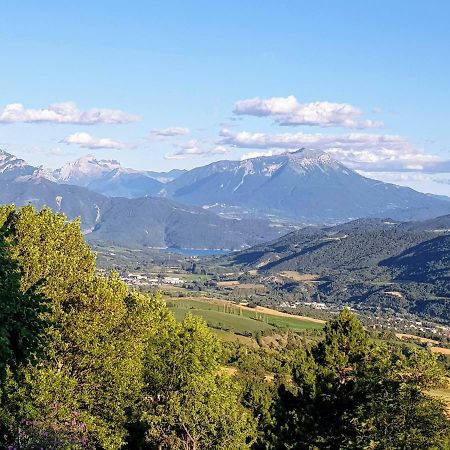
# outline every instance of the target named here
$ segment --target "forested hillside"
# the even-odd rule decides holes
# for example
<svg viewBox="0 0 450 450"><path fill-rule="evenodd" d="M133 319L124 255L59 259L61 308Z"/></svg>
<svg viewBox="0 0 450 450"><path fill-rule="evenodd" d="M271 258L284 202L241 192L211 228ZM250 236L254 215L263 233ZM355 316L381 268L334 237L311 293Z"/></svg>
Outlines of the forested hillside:
<svg viewBox="0 0 450 450"><path fill-rule="evenodd" d="M189 315L178 322L159 295L145 295L129 289L115 274L101 276L96 272L95 256L85 243L78 222L67 222L65 217L47 209L37 212L30 206L17 210L12 206L0 208L0 440L3 448L28 449L141 449L226 450L243 449L395 449L447 449L450 445L450 422L443 402L429 395L429 388L446 387L445 365L429 352L411 346L403 347L369 336L355 316L345 309L313 339L294 333L286 334L286 345L254 349L237 344L220 343L202 320Z"/></svg>
<svg viewBox="0 0 450 450"><path fill-rule="evenodd" d="M313 274L318 280L314 286L308 285L309 295L319 297L322 301L336 302L367 309L414 313L432 320L436 318L447 324L450 320L450 279L448 255L450 216L444 216L421 222L396 222L389 219L362 219L331 227L308 227L293 232L271 242L265 243L223 258L223 265L238 265L244 270L257 270L260 275L275 274L291 271L301 274Z"/></svg>

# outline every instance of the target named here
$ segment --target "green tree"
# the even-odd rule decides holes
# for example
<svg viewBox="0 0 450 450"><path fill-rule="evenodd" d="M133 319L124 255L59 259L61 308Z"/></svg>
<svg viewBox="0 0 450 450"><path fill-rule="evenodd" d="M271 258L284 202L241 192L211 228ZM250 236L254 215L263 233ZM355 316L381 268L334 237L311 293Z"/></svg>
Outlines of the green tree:
<svg viewBox="0 0 450 450"><path fill-rule="evenodd" d="M325 338L308 352L299 352L292 373L293 383L280 386L274 410L275 425L271 434L272 448L347 449L440 449L448 448L450 433L449 422L442 403L427 395L426 390L440 383L443 374L434 356L422 350L406 354L399 353L388 347L370 342L360 322L348 310L344 310L334 321L329 322L325 328Z"/></svg>
<svg viewBox="0 0 450 450"><path fill-rule="evenodd" d="M35 366L29 365L23 369L23 381L15 390L11 381L4 390L2 410L3 417L7 418L12 435L17 434L25 421L34 423L42 432L72 422L74 412L86 427L90 443L108 449L117 449L125 442L127 415L139 400L143 384L145 350L153 333L161 324L161 317L168 313L160 298L144 296L132 291L114 275L106 279L96 275L95 256L84 241L78 222L67 222L65 217L45 209L37 213L30 205L17 211L10 211L2 229L10 250L10 256L20 271L20 290L24 295L32 289L49 300L48 310L40 315L46 322L44 355Z"/></svg>
<svg viewBox="0 0 450 450"><path fill-rule="evenodd" d="M31 286L25 291L20 290L20 281L21 275L17 265L10 255L9 247L5 241L4 233L0 232L0 380L4 377L7 367L13 370L17 370L19 366L31 361L36 357L42 342L45 323L40 316L44 313L46 303L44 297L36 292L36 286Z"/></svg>
<svg viewBox="0 0 450 450"><path fill-rule="evenodd" d="M221 347L217 339L208 328L204 321L188 314L180 324L172 318L149 345L146 360L146 397L147 401L143 402L141 419L145 425L146 441L150 448L198 450L205 449L248 449L253 439L255 427L251 413L240 404L240 389L236 381L218 374L219 365L221 358Z"/></svg>
<svg viewBox="0 0 450 450"><path fill-rule="evenodd" d="M240 390L236 382L224 376L206 374L199 377L195 377L180 389L171 393L163 403L159 403L143 416L148 426L147 441L160 448L178 450L228 450L232 449L241 450L249 449L253 440L255 426L251 414L240 403Z"/></svg>

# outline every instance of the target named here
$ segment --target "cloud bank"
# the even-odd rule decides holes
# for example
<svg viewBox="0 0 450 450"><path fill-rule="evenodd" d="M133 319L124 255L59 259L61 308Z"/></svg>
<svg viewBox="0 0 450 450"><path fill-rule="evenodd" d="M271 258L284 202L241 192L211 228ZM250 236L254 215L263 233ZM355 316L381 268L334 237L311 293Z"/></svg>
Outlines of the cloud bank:
<svg viewBox="0 0 450 450"><path fill-rule="evenodd" d="M226 154L229 150L225 146L221 145L214 145L212 146L209 144L196 139L193 139L183 143L178 143L174 145L178 150L173 153L164 155L166 160L173 160L186 159L192 157L207 157L217 155L221 155Z"/></svg>
<svg viewBox="0 0 450 450"><path fill-rule="evenodd" d="M303 147L325 151L349 167L355 169L371 171L416 171L441 172L450 171L450 162L440 157L428 154L416 148L406 139L397 135L382 135L365 133L331 134L284 133L278 134L255 133L243 131L235 132L225 129L220 134L219 145L229 146L237 148L262 150L261 155L275 154L284 151L293 151ZM246 153L252 157L257 156L259 152Z"/></svg>
<svg viewBox="0 0 450 450"><path fill-rule="evenodd" d="M362 111L354 106L346 103L336 103L325 101L320 101L308 103L300 103L295 96L291 95L287 97L274 97L267 99L254 98L243 100L236 102L233 112L237 115L246 115L260 117L272 117L280 125L301 126L299 125L326 127L340 127L356 129L371 128L379 128L383 127L383 123L379 121L375 121L362 118Z"/></svg>
<svg viewBox="0 0 450 450"><path fill-rule="evenodd" d="M150 134L150 138L163 138L180 136L189 134L190 133L190 129L185 127L167 127L169 128L155 129L151 130Z"/></svg>

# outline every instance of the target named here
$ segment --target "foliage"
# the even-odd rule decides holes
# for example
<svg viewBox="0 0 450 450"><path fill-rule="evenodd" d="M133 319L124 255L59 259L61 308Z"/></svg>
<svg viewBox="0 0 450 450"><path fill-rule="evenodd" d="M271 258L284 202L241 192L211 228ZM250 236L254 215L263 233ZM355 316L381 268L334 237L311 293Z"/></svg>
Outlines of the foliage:
<svg viewBox="0 0 450 450"><path fill-rule="evenodd" d="M294 364L293 385L280 385L279 397L274 407L275 425L273 435L274 448L316 448L325 449L396 448L409 449L432 448L447 448L450 436L450 423L441 402L428 396L424 391L442 382L443 373L435 358L423 350L415 350L409 354L398 354L385 347L370 342L360 322L348 310L344 310L335 321L330 322L325 328L325 339L312 348L311 353L303 353L298 361Z"/></svg>
<svg viewBox="0 0 450 450"><path fill-rule="evenodd" d="M227 448L227 441L237 448L246 448L247 436L251 439L253 427L251 415L239 404L237 385L230 381L215 380L215 374L221 354L220 345L202 321L189 317L180 325L157 295L150 297L131 291L113 274L106 278L96 274L95 256L84 241L78 222L67 222L65 217L44 209L39 212L29 206L16 210L10 207L0 209L2 241L1 256L5 261L2 270L1 301L6 314L14 307L24 318L14 316L2 327L1 354L5 375L1 384L1 400L0 421L4 444L16 445L20 448L94 448L116 449L122 447L136 420L156 411L176 411L177 401L182 409L177 421L189 422L192 430L199 430L206 414L209 425L199 441L209 448ZM8 338L15 329L27 336L39 329L45 337L35 342L23 340L24 344L17 350ZM147 432L149 442L157 426L165 416L160 416L157 422L147 421ZM153 409L144 407L149 398L160 399ZM175 443L180 437L169 428L167 434ZM202 400L205 390L201 391L207 387L212 402ZM20 365L20 376L14 376L11 368ZM32 364L28 354L32 352L40 357ZM41 309L41 299L46 302L47 309ZM27 304L33 306L31 315L27 309Z"/></svg>
<svg viewBox="0 0 450 450"><path fill-rule="evenodd" d="M7 367L17 370L19 366L31 361L35 357L43 338L42 332L46 322L40 317L46 311L46 302L42 295L36 292L36 285L31 285L25 290L20 289L21 274L17 263L11 258L9 245L5 240L7 236L4 231L0 231L0 378L5 377L5 371Z"/></svg>
<svg viewBox="0 0 450 450"><path fill-rule="evenodd" d="M44 209L38 212L29 206L18 210L12 207L0 207L0 445L20 449L74 449L103 448L212 450L245 449L445 449L450 448L450 424L443 403L428 395L429 390L443 386L443 364L425 350L393 346L371 340L358 319L349 310L343 310L336 319L327 323L320 340L310 341L291 332L282 337L283 344L254 349L232 344L223 347L202 319L188 314L179 322L158 295L147 296L130 290L114 273L106 277L97 274L94 255L84 241L78 222L67 222L65 217ZM233 367L222 367L225 361Z"/></svg>
<svg viewBox="0 0 450 450"><path fill-rule="evenodd" d="M8 428L12 436L18 434L24 420L57 427L72 420L74 412L79 412L81 418L88 428L91 440L104 448L118 448L123 444L125 435L126 412L138 399L142 386L144 349L154 327L154 320L164 306L158 298L148 298L132 292L114 275L108 278L97 277L94 255L85 243L77 222L67 223L64 216L54 214L46 209L36 213L32 207L25 207L10 215L3 227L3 232L7 234L13 260L21 270L21 291L26 292L38 284L37 292L49 301L49 311L43 315L47 321L45 355L34 368L30 365L24 368L19 390L5 392L3 415L8 417ZM53 414L56 406L58 415Z"/></svg>
<svg viewBox="0 0 450 450"><path fill-rule="evenodd" d="M147 442L168 449L248 449L253 436L253 420L249 412L239 403L239 386L229 378L217 374L221 357L220 343L202 320L188 314L182 322L176 322L172 319L171 325L162 330L162 335L156 337L159 345L149 345L148 350L145 379L148 400L143 405L142 419L147 427Z"/></svg>

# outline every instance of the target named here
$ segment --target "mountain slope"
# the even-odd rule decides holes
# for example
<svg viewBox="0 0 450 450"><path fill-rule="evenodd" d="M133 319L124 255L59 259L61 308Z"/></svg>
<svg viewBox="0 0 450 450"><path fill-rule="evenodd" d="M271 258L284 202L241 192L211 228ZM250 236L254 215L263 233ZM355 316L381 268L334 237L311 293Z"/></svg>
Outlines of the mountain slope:
<svg viewBox="0 0 450 450"><path fill-rule="evenodd" d="M280 218L309 223L334 223L361 217L390 217L403 220L422 219L450 213L450 202L437 197L420 193L410 189L366 178L351 170L322 152L302 149L296 152L267 157L262 157L240 161L221 161L188 171L166 186L166 194L185 203L201 205L222 205L226 207L237 207L261 215L273 215Z"/></svg>
<svg viewBox="0 0 450 450"><path fill-rule="evenodd" d="M136 199L118 198L111 198L83 187L67 184L58 184L42 176L43 170L32 166L4 151L0 155L0 205L13 203L19 206L31 203L39 209L46 205L55 211L65 213L70 220L80 216L82 229L90 241L100 241L128 247L148 246L159 247L216 248L239 249L281 235L284 228L271 228L268 222L259 220L229 220L198 207L182 205L169 199L148 197Z"/></svg>
<svg viewBox="0 0 450 450"><path fill-rule="evenodd" d="M233 262L273 272L292 270L317 273L321 275L346 271L353 271L377 266L382 261L390 256L399 254L409 248L437 236L430 230L411 230L401 224L377 219L363 219L332 227L309 227L292 232L274 241L254 247L239 253L233 257Z"/></svg>
<svg viewBox="0 0 450 450"><path fill-rule="evenodd" d="M18 206L22 206L28 204L32 204L38 209L47 206L55 211L65 213L69 219L73 219L79 216L82 218L82 229L86 232L94 227L98 221L101 215L110 205L110 199L106 197L81 187L69 185L60 185L43 178L31 176L9 181L0 179L0 204L8 204L13 203Z"/></svg>
<svg viewBox="0 0 450 450"><path fill-rule="evenodd" d="M331 227L309 227L295 231L273 241L221 258L221 265L247 273L252 270L257 270L255 283L268 279L277 279L277 291L292 293L296 301L316 299L337 306L348 305L360 310L377 312L414 313L426 318L439 319L448 323L450 319L450 228L444 228L450 221L449 215L428 221L399 223L391 220L363 219Z"/></svg>
<svg viewBox="0 0 450 450"><path fill-rule="evenodd" d="M178 247L202 249L234 249L244 246L248 246L280 235L283 231L269 226L267 222L259 220L239 220L225 219L201 208L183 205L167 199L146 197L135 199L115 198L111 199L111 207L102 215L101 219L91 234L86 237L91 240L113 243L118 245L127 246L131 243L135 246L156 247Z"/></svg>
<svg viewBox="0 0 450 450"><path fill-rule="evenodd" d="M445 235L436 237L409 248L397 255L381 262L380 265L391 268L394 272L396 279L432 283L439 281L449 283L450 281L450 235Z"/></svg>

